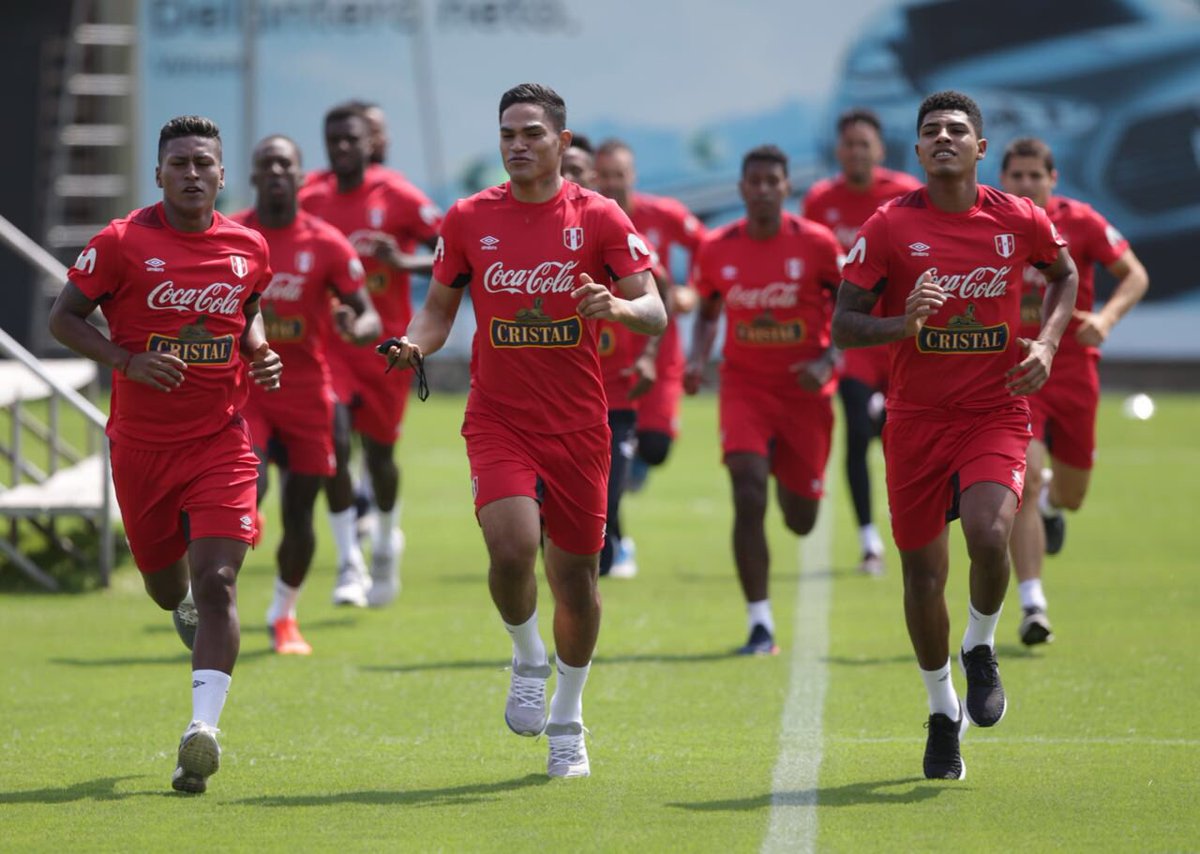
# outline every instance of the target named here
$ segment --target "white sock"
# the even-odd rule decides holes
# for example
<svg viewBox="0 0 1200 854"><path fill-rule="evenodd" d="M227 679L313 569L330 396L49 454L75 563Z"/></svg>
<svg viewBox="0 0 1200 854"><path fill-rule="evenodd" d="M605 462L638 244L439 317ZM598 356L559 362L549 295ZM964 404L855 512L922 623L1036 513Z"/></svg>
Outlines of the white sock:
<svg viewBox="0 0 1200 854"><path fill-rule="evenodd" d="M1043 610L1047 609L1047 601L1043 591L1040 577L1020 582L1018 586L1019 595L1022 608L1039 608Z"/></svg>
<svg viewBox="0 0 1200 854"><path fill-rule="evenodd" d="M765 599L755 602L747 602L748 628L752 631L755 625L763 625L774 636L775 629L769 599Z"/></svg>
<svg viewBox="0 0 1200 854"><path fill-rule="evenodd" d="M981 614L968 602L968 622L963 641L962 648L968 652L980 645L984 645L994 649L994 635L1002 610L1002 606L994 614L988 615Z"/></svg>
<svg viewBox="0 0 1200 854"><path fill-rule="evenodd" d="M400 506L398 501L390 511L377 510L373 511L372 542L372 554L378 554L390 553L392 548L391 539L392 531L399 527Z"/></svg>
<svg viewBox="0 0 1200 854"><path fill-rule="evenodd" d="M545 665L548 661L546 649L538 631L538 617L536 608L527 622L517 625L504 624L505 628L511 636L513 645L513 655L518 664L536 666Z"/></svg>
<svg viewBox="0 0 1200 854"><path fill-rule="evenodd" d="M582 695L590 669L590 662L582 667L572 667L559 660L556 664L558 676L554 693L550 702L549 723L559 723L582 722Z"/></svg>
<svg viewBox="0 0 1200 854"><path fill-rule="evenodd" d="M193 720L200 721L214 728L218 726L220 716L229 690L231 679L231 675L215 670L194 670L193 675Z"/></svg>
<svg viewBox="0 0 1200 854"><path fill-rule="evenodd" d="M860 545L863 553L882 556L884 548L883 542L874 523L869 523L860 527L859 531Z"/></svg>
<svg viewBox="0 0 1200 854"><path fill-rule="evenodd" d="M1061 509L1053 504L1050 497L1050 479L1047 477L1039 493L1038 504L1038 510L1043 517L1052 517L1061 515Z"/></svg>
<svg viewBox="0 0 1200 854"><path fill-rule="evenodd" d="M920 672L926 688L929 700L930 714L945 714L952 720L959 720L960 713L958 699L952 680L950 659L938 670L928 671L921 669Z"/></svg>
<svg viewBox="0 0 1200 854"><path fill-rule="evenodd" d="M329 519L337 554L337 562L340 566L350 561L360 565L364 562L357 538L356 519L356 509L352 506L338 513L330 512Z"/></svg>
<svg viewBox="0 0 1200 854"><path fill-rule="evenodd" d="M275 577L274 596L267 612L267 623L272 626L276 621L285 616L294 618L296 615L295 606L301 587L293 587L289 585L280 578Z"/></svg>

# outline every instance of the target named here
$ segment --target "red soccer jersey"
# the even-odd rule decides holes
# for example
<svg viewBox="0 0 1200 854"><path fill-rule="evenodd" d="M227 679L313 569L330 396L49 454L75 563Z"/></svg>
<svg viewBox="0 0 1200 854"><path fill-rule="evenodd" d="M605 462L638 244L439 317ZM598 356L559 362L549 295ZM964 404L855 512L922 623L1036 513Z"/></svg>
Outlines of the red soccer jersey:
<svg viewBox="0 0 1200 854"><path fill-rule="evenodd" d="M1045 211L1069 246L1068 250L1078 269L1078 292L1075 308L1089 313L1093 310L1095 294L1095 266L1099 264L1107 267L1121 257L1129 247L1128 241L1100 214L1087 204L1064 197L1050 197ZM1036 267L1026 266L1024 273L1027 287L1022 300L1022 337L1037 337L1042 321L1042 306L1046 282ZM1072 316L1062 340L1060 350L1073 353L1099 350L1080 344L1075 337L1080 322Z"/></svg>
<svg viewBox="0 0 1200 854"><path fill-rule="evenodd" d="M875 167L871 184L866 190L858 190L850 185L843 174L814 183L804 198L802 206L804 217L824 225L833 231L844 250L849 250L860 227L884 202L922 187L922 182L906 173Z"/></svg>
<svg viewBox="0 0 1200 854"><path fill-rule="evenodd" d="M299 195L303 209L329 222L344 234L359 253L365 269L367 287L381 319L384 337L403 334L411 318L410 275L382 263L370 254L370 242L379 236L391 237L402 252L412 253L419 243L430 243L436 238L441 216L436 206L415 186L398 180L366 181L350 192L338 193L336 177L330 174L325 179L306 184Z"/></svg>
<svg viewBox="0 0 1200 854"><path fill-rule="evenodd" d="M727 320L721 377L732 376L761 385L796 385L792 365L819 357L830 347L832 310L839 280L840 247L829 229L784 211L779 233L764 241L747 236L745 218L710 233L699 247L693 278L702 298L721 295Z"/></svg>
<svg viewBox="0 0 1200 854"><path fill-rule="evenodd" d="M967 212L947 213L932 206L925 188L902 196L880 208L864 225L846 259L842 277L851 284L880 294L883 317L904 315L906 298L922 275L928 270L949 298L918 334L890 344L892 365L889 383L888 413L926 408L980 411L1009 405L1013 400L1005 388L1006 372L1022 358L1015 333L1019 325L1023 266L1028 263L1044 267L1053 263L1064 244L1045 213L1031 201L980 185L977 203Z"/></svg>
<svg viewBox="0 0 1200 854"><path fill-rule="evenodd" d="M69 272L69 280L89 299L99 302L115 343L134 353L154 350L172 353L188 364L183 383L168 394L114 372L108 434L115 440L128 440L144 446L168 446L189 443L221 431L244 403L249 379L238 349L246 321L243 312L245 303L264 291L271 277L267 244L263 236L215 212L212 225L204 232L178 232L167 223L161 202L111 222L92 239Z"/></svg>
<svg viewBox="0 0 1200 854"><path fill-rule="evenodd" d="M400 172L380 164L371 163L365 168L364 183L373 184L380 182L392 181L408 185L408 179ZM305 174L304 185L315 184L327 181L336 181L336 177L330 169L317 169Z"/></svg>
<svg viewBox="0 0 1200 854"><path fill-rule="evenodd" d="M479 409L502 416L518 429L539 433L566 433L607 423L607 408L597 352L598 322L583 320L576 312L578 300L571 297L583 272L604 285L651 268L650 251L616 203L567 181L558 194L543 204L525 204L513 198L507 183L456 202L447 214L437 248L434 280L450 287L470 286L477 327L473 344L468 415Z"/></svg>
<svg viewBox="0 0 1200 854"><path fill-rule="evenodd" d="M287 367L286 385L328 385L331 381L325 349L325 341L333 336L329 298L331 292L350 295L363 286L364 277L363 266L351 244L337 229L313 215L300 210L291 225L279 229L262 227L253 208L233 215L234 220L263 234L269 246L273 276L261 299L261 307L268 339Z"/></svg>

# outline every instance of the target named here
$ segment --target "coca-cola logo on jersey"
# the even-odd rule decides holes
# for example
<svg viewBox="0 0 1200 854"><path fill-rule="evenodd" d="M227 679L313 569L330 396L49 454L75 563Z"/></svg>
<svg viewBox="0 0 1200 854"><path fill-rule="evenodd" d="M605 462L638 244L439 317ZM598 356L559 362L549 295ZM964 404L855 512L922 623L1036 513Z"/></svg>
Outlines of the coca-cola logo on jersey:
<svg viewBox="0 0 1200 854"><path fill-rule="evenodd" d="M279 272L274 275L269 285L262 295L264 299L280 301L297 301L302 300L306 276L283 272Z"/></svg>
<svg viewBox="0 0 1200 854"><path fill-rule="evenodd" d="M988 266L981 266L965 274L952 274L940 275L937 268L930 268L927 272L932 276L934 284L938 285L948 296L955 296L965 299L989 298L1003 296L1007 290L1007 278L1012 269L1010 265L997 268Z"/></svg>
<svg viewBox="0 0 1200 854"><path fill-rule="evenodd" d="M532 269L506 269L503 263L498 261L487 268L483 280L484 289L490 293L503 293L537 295L541 294L569 292L575 289L575 277L572 271L579 265L576 261L563 262L551 261L542 262Z"/></svg>
<svg viewBox="0 0 1200 854"><path fill-rule="evenodd" d="M726 302L730 307L751 310L785 309L794 307L799 303L799 283L775 282L759 288L744 288L740 285L734 285L726 294Z"/></svg>
<svg viewBox="0 0 1200 854"><path fill-rule="evenodd" d="M372 257L380 240L386 240L387 236L378 230L360 229L349 234L347 238L359 255L365 257Z"/></svg>
<svg viewBox="0 0 1200 854"><path fill-rule="evenodd" d="M240 297L246 290L245 285L233 285L226 283L213 283L201 288L188 288L176 287L172 281L168 280L154 287L147 296L147 305L152 310L172 310L180 312L192 311L207 314L234 316L242 310Z"/></svg>

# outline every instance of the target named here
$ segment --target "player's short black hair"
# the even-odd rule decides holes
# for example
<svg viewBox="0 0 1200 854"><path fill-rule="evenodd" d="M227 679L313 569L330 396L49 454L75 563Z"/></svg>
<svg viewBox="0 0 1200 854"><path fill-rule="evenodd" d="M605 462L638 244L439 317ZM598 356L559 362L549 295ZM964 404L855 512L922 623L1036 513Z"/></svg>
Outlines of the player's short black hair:
<svg viewBox="0 0 1200 854"><path fill-rule="evenodd" d="M274 141L279 140L289 144L294 150L296 154L296 164L300 167L302 160L302 152L297 142L286 134L274 133L264 137L257 143L252 151L252 162L258 158L259 153L265 146Z"/></svg>
<svg viewBox="0 0 1200 854"><path fill-rule="evenodd" d="M365 111L369 105L361 100L349 100L335 105L328 110L323 118L326 126L334 122L357 117L366 121Z"/></svg>
<svg viewBox="0 0 1200 854"><path fill-rule="evenodd" d="M1002 158L1001 171L1007 171L1010 162L1013 157L1036 157L1041 159L1048 173L1055 170L1054 158L1050 146L1043 141L1033 137L1021 137L1011 141L1006 148Z"/></svg>
<svg viewBox="0 0 1200 854"><path fill-rule="evenodd" d="M524 103L541 106L549 122L556 131L561 131L566 127L567 115L565 102L561 96L552 89L544 85L535 83L524 83L507 90L502 96L499 103L498 117L502 118L504 111L513 105Z"/></svg>
<svg viewBox="0 0 1200 854"><path fill-rule="evenodd" d="M577 148L591 155L595 155L595 150L589 138L585 135L581 133L577 133L572 135L571 148Z"/></svg>
<svg viewBox="0 0 1200 854"><path fill-rule="evenodd" d="M847 110L840 115L836 124L837 133L841 134L848 126L858 123L866 124L873 128L882 137L882 126L877 114L872 110L861 107L856 107Z"/></svg>
<svg viewBox="0 0 1200 854"><path fill-rule="evenodd" d="M744 156L742 160L741 173L744 177L751 162L763 162L781 165L785 178L788 174L789 162L786 153L776 145L764 144L751 149Z"/></svg>
<svg viewBox="0 0 1200 854"><path fill-rule="evenodd" d="M611 137L604 140L596 150L597 156L604 155L609 155L619 151L624 151L629 152L632 156L632 149L630 145L621 138Z"/></svg>
<svg viewBox="0 0 1200 854"><path fill-rule="evenodd" d="M172 118L161 127L158 144L158 160L161 162L167 143L172 140L187 137L197 137L216 140L218 159L221 155L222 146L219 128L215 122L208 118L196 115L185 115Z"/></svg>
<svg viewBox="0 0 1200 854"><path fill-rule="evenodd" d="M923 120L928 113L941 110L953 110L965 112L975 132L976 136L982 138L984 133L984 125L982 113L977 103L971 98L965 94L954 90L945 90L927 96L920 105L916 127L919 134Z"/></svg>

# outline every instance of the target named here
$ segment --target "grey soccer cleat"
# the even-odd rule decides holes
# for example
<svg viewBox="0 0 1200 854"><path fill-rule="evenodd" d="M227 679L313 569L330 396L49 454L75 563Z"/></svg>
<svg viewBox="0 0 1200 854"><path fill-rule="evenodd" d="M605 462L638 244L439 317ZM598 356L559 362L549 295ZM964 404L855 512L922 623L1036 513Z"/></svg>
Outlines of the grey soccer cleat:
<svg viewBox="0 0 1200 854"><path fill-rule="evenodd" d="M510 686L505 706L505 721L509 728L518 735L534 737L540 735L546 728L547 722L546 699L546 683L552 671L549 663L539 666L518 664L514 658L512 665Z"/></svg>
<svg viewBox="0 0 1200 854"><path fill-rule="evenodd" d="M566 778L590 776L590 764L585 742L585 730L581 722L572 722L563 724L548 724L545 730L549 743L548 773L550 777Z"/></svg>
<svg viewBox="0 0 1200 854"><path fill-rule="evenodd" d="M198 626L198 613L194 604L190 602L182 602L174 611L172 615L175 628L184 645L190 650L194 649L194 644Z"/></svg>
<svg viewBox="0 0 1200 854"><path fill-rule="evenodd" d="M221 750L216 738L219 730L199 721L193 721L181 738L178 753L177 766L172 777L172 787L177 791L189 793L205 793L207 786L207 779L219 769Z"/></svg>

